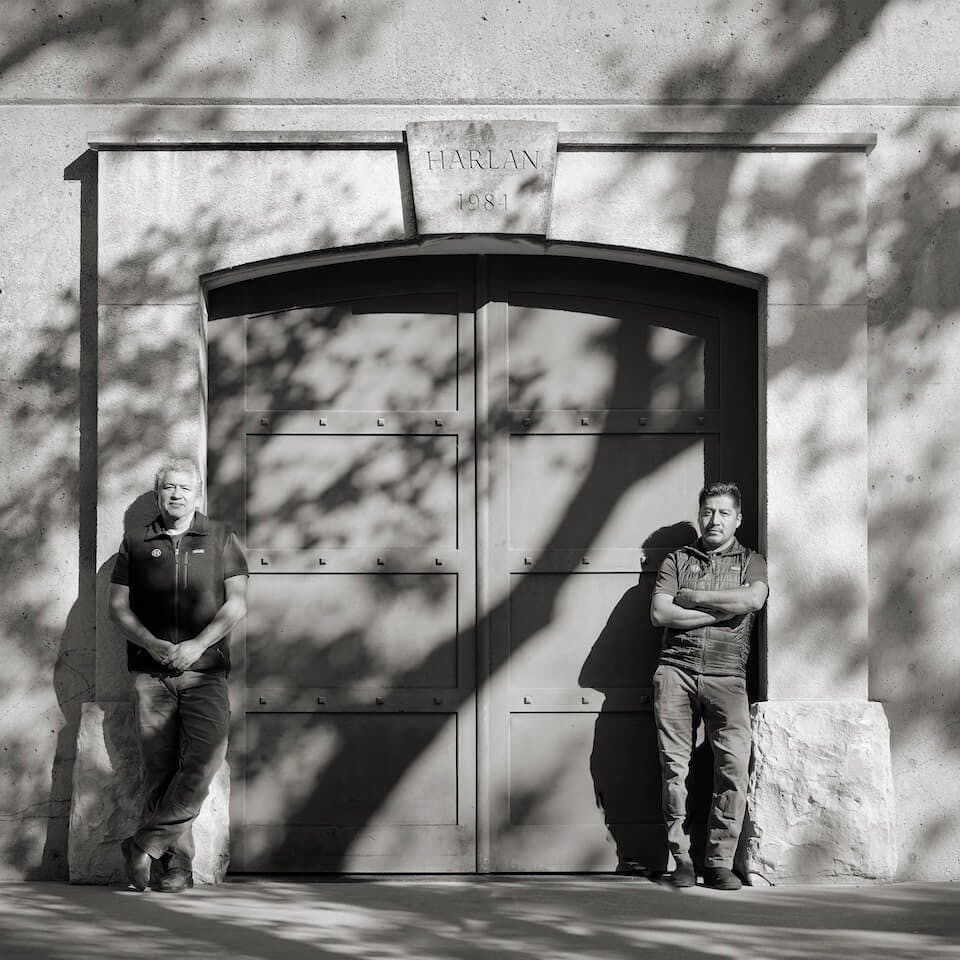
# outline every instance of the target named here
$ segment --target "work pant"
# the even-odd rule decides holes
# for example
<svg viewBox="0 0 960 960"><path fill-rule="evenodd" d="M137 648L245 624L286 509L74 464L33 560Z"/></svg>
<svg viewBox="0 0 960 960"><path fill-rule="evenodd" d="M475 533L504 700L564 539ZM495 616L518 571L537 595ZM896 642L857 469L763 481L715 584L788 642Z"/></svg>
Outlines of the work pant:
<svg viewBox="0 0 960 960"><path fill-rule="evenodd" d="M133 672L136 712L142 767L142 784L145 802L144 821L132 839L150 856L169 865L191 869L194 850L192 828L214 776L225 758L230 718L227 682L224 673L187 672L170 678L143 672Z"/></svg>
<svg viewBox="0 0 960 960"><path fill-rule="evenodd" d="M707 738L713 753L713 794L708 825L704 866L732 867L745 812L751 743L749 708L744 679L739 677L695 675L670 665L661 664L654 674L654 707L662 774L662 803L669 848L674 857L690 855L690 838L687 823L687 781L699 723L703 721Z"/></svg>

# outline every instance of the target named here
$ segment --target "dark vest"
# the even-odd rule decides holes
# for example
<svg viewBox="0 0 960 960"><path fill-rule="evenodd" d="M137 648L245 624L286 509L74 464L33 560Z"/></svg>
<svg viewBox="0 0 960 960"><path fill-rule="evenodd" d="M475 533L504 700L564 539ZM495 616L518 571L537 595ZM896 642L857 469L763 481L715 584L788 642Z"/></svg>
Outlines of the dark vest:
<svg viewBox="0 0 960 960"><path fill-rule="evenodd" d="M697 674L745 677L752 629L756 614L750 612L715 625L687 630L664 628L660 661ZM674 553L680 589L721 590L745 585L748 562L753 552L735 540L724 554L707 554L695 546L685 546Z"/></svg>
<svg viewBox="0 0 960 960"><path fill-rule="evenodd" d="M196 636L214 617L225 601L224 577L246 572L246 565L238 546L226 557L231 569L225 570L225 552L232 535L228 527L197 512L190 529L184 533L176 549L159 519L148 525L142 535L128 535L124 542L126 556L117 559L125 568L122 572L115 569L114 581L129 584L131 609L150 632L160 638L176 644ZM195 671L230 671L229 634L207 649L191 669ZM128 642L128 669L154 671L161 669L145 650Z"/></svg>

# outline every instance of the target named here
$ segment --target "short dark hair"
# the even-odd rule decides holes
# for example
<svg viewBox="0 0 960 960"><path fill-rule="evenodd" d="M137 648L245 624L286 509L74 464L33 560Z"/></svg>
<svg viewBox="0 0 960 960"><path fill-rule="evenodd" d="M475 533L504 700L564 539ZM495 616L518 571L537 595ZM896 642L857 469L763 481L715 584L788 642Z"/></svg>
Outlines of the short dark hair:
<svg viewBox="0 0 960 960"><path fill-rule="evenodd" d="M736 482L716 481L706 485L700 492L699 497L699 507L702 508L708 498L722 496L730 496L739 514L741 510L741 494Z"/></svg>

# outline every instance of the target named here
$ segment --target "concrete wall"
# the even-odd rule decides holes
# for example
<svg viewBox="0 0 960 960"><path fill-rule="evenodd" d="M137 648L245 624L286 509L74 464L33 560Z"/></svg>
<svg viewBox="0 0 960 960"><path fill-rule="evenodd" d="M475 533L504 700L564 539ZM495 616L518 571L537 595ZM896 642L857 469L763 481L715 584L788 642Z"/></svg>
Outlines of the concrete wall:
<svg viewBox="0 0 960 960"><path fill-rule="evenodd" d="M567 131L668 131L877 133L878 145L868 156L792 157L759 178L719 169L664 198L649 197L643 158L606 164L606 242L659 201L660 246L709 259L744 260L752 251L730 248L731 237L749 236L787 282L771 290L771 373L781 441L792 445L812 488L790 472L768 478L770 536L821 554L835 578L791 568L771 612L770 644L781 648L770 696L882 700L891 729L903 877L960 877L960 831L954 809L960 770L960 653L953 637L960 599L950 588L960 561L955 535L955 356L959 340L960 73L953 68L960 16L951 2L695 3L664 9L631 4L488 3L270 4L247 2L108 4L79 1L68 10L21 2L6 4L7 38L0 50L0 163L3 187L0 275L2 473L3 563L0 652L6 666L0 688L0 876L63 876L74 747L81 704L94 696L97 561L117 531L95 526L98 493L126 506L149 485L149 466L132 453L146 417L169 423L170 411L136 410L98 438L96 356L111 345L111 318L127 308L96 287L97 272L150 291L152 277L181 276L182 286L168 303L195 287L197 263L178 273L176 231L194 231L215 248L232 208L198 195L194 222L166 223L164 197L144 206L143 231L126 257L97 262L112 223L97 216L104 184L86 147L88 131L186 130L401 130L411 120L458 116L549 119ZM322 246L328 218L292 220L266 208L261 233L246 238L251 257L269 255L278 230L292 246ZM115 360L131 380L164 375L162 356L147 366L118 339ZM397 227L392 214L357 200L356 226L388 237ZM810 611L826 609L832 629L810 632ZM868 287L853 283L865 236ZM814 327L802 321L813 304L825 311ZM710 217L696 187L709 183ZM869 404L869 432L863 433L862 403ZM839 512L850 524L824 524ZM797 207L810 213L796 226Z"/></svg>

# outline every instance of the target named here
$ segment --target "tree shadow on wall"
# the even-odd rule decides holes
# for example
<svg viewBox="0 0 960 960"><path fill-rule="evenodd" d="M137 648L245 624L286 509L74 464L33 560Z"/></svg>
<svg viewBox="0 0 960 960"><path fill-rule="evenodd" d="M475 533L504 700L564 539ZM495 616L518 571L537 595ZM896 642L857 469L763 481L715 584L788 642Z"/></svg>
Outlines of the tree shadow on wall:
<svg viewBox="0 0 960 960"><path fill-rule="evenodd" d="M958 727L952 720L960 710L952 675L929 657L929 636L937 627L926 577L916 577L912 564L917 544L935 533L951 501L946 489L902 488L881 457L871 466L878 493L889 505L871 531L871 553L879 573L872 603L875 643L900 652L903 642L909 650L899 667L886 655L881 669L871 669L871 696L885 700L896 685L895 701L904 710L893 732L895 742L911 743L934 715L941 731L955 745ZM936 345L959 300L950 265L957 231L950 227L956 215L949 208L950 177L957 171L957 153L947 136L924 141L922 129L890 131L889 137L909 137L918 165L881 184L882 170L876 174L877 203L872 203L872 229L879 235L894 227L896 238L878 281L880 293L872 305L871 321L880 341L895 334L938 356ZM723 116L725 129L754 131L766 123L752 106L718 113L716 105L761 100L773 104L784 103L784 85L793 84L792 102L800 102L868 35L886 4L878 1L854 6L837 2L809 4L810 19L826 18L827 30L781 32L782 22L797 23L796 4L783 2L770 9L771 48L791 53L786 62L774 57L741 60L747 44L731 43L729 57L685 56L663 89L672 101L692 99L703 104L696 121L713 125ZM46 44L64 45L86 35L104 34L134 68L150 74L162 58L139 54L139 38L145 36L169 58L170 31L156 31L154 17L130 20L121 5L90 5L80 33L49 18L39 29L26 29L0 66L10 71ZM905 377L919 384L917 398L934 372L931 368L904 371L901 355L881 347L875 354L876 368L871 378L874 423L895 418L913 398L912 389L905 402L899 389ZM83 659L82 631L89 614L80 598L68 616L61 648L66 664L53 682L68 691L75 659ZM932 474L949 471L939 440L931 437L915 453L919 466ZM714 182L699 203L689 205L699 217L719 218L729 193ZM53 501L74 464L49 463L42 485ZM84 457L81 438L81 481L96 492L96 465ZM828 437L803 438L819 458L833 455ZM95 561L81 542L81 578L94 579ZM799 624L819 596L790 601ZM634 56L623 57L625 89L635 81ZM72 398L55 416L73 427L75 412ZM39 517L26 539L34 550L45 521ZM24 646L43 665L34 634L26 634ZM72 746L66 733L61 739L57 758L67 759ZM937 829L950 829L946 814L928 834L934 843ZM788 106L766 115L789 123ZM68 692L60 700L64 714L75 710ZM102 74L105 79L118 61L105 57ZM910 116L919 128L927 111L917 109ZM183 3L170 3L162 11L177 13L186 8ZM911 710L919 701L931 702L931 712ZM838 603L837 619L850 611L850 602ZM68 784L65 766L54 778L57 784ZM92 679L89 675L75 687L79 696ZM40 353L56 360L55 350L44 345ZM111 437L104 437L105 453L112 455ZM850 671L863 669L859 659L851 659ZM163 242L174 248L180 239L172 235ZM709 257L702 244L689 252ZM49 796L62 801L65 795L55 789ZM791 357L783 354L783 369L791 366ZM139 439L120 437L119 447ZM894 679L883 682L884 671L893 671ZM195 116L216 116L220 107ZM784 580L803 585L787 571ZM10 592L27 593L16 582ZM33 750L33 745L22 746L23 755ZM81 529L85 522L81 495ZM88 595L82 580L80 597Z"/></svg>
<svg viewBox="0 0 960 960"><path fill-rule="evenodd" d="M309 55L355 67L356 58L368 55L389 18L389 5L380 0L349 8L349 16L333 6L302 0L243 0L224 8L213 5L199 5L189 0L155 0L151 4L130 3L125 0L86 0L62 9L38 4L10 4L7 42L0 51L0 79L25 74L28 86L32 72L67 71L70 85L81 95L122 101L148 91L173 98L188 97L237 97L257 79L258 66L267 63L275 53L274 44L288 45L295 39ZM146 105L134 111L124 125L133 132L157 123L169 108ZM229 112L224 105L203 105L188 122L209 130ZM83 67L70 74L71 60L82 60ZM176 110L177 120L169 125L179 130L183 111ZM216 46L216 56L210 56L210 46Z"/></svg>
<svg viewBox="0 0 960 960"><path fill-rule="evenodd" d="M79 428L79 444L75 464L66 456L49 470L57 485L52 489L41 483L30 494L46 493L43 509L33 514L40 536L45 528L56 526L46 514L71 486L75 486L78 562L77 596L67 615L52 671L53 688L62 717L50 773L49 812L43 849L39 865L27 873L30 878L63 879L67 877L68 830L78 732L83 704L95 698L97 573L96 568L96 524L97 456L96 433L98 323L97 316L97 235L98 188L96 155L88 150L63 170L63 180L80 183L79 218L80 222L79 285L77 301L70 300L72 323L61 333L59 345L45 344L35 358L36 376L57 389L67 376L76 377L75 395L57 397L56 420L69 422L76 417ZM75 369L71 363L71 340L80 344Z"/></svg>

